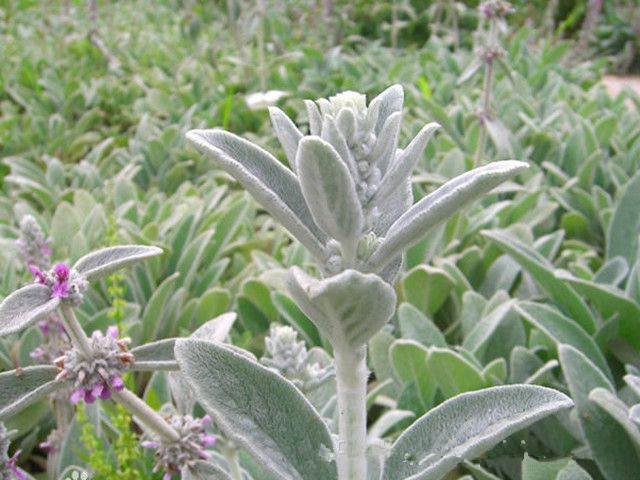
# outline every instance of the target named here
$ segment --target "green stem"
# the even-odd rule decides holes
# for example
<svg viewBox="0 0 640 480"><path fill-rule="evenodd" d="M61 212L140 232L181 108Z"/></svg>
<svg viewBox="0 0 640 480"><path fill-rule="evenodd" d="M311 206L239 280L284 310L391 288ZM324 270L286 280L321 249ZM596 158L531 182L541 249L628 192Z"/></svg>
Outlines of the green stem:
<svg viewBox="0 0 640 480"><path fill-rule="evenodd" d="M368 373L366 362L366 347L364 346L355 351L348 347L334 347L335 371L337 383L337 388L339 419L339 435L337 453L338 476L340 480L366 480L367 476L366 451L366 422L367 418L366 405L366 392Z"/></svg>
<svg viewBox="0 0 640 480"><path fill-rule="evenodd" d="M221 451L227 462L228 467L230 476L232 480L243 480L243 478L239 462L238 451L236 447L232 445L226 446L220 446Z"/></svg>
<svg viewBox="0 0 640 480"><path fill-rule="evenodd" d="M164 441L171 442L176 442L181 439L175 429L161 416L154 410L150 407L142 400L127 389L119 391L112 391L113 398L124 407L142 423L160 436Z"/></svg>

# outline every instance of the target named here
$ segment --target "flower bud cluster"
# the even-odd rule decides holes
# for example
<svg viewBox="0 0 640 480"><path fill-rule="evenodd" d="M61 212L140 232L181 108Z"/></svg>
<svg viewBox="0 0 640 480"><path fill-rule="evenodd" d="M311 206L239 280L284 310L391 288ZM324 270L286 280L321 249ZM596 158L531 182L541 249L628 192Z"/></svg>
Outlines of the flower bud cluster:
<svg viewBox="0 0 640 480"><path fill-rule="evenodd" d="M261 362L268 367L276 371L286 378L303 391L310 391L328 379L332 373L331 367L322 366L317 362L313 362L306 348L304 341L298 341L297 333L292 327L272 324L270 328L270 334L265 339L266 355L261 358Z"/></svg>
<svg viewBox="0 0 640 480"><path fill-rule="evenodd" d="M79 305L83 300L83 293L88 289L88 283L84 277L75 270L70 270L66 264L62 263L58 263L51 271L43 271L34 265L30 265L29 269L36 279L38 283L48 286L51 290L51 298L60 298L68 301L75 305Z"/></svg>
<svg viewBox="0 0 640 480"><path fill-rule="evenodd" d="M32 215L25 215L20 222L20 236L16 243L19 254L29 266L34 266L41 269L45 269L49 266L51 251L40 226Z"/></svg>
<svg viewBox="0 0 640 480"><path fill-rule="evenodd" d="M65 380L73 384L74 389L70 399L73 404L82 401L86 403L93 403L97 398L104 399L110 398L113 390L118 391L124 389L124 382L122 376L129 368L133 361L133 356L128 350L129 338L118 338L118 327L110 326L105 336L98 330L94 331L89 340L92 355L88 357L76 347L66 351L64 355L55 360L56 365L62 369L57 378Z"/></svg>
<svg viewBox="0 0 640 480"><path fill-rule="evenodd" d="M378 159L373 154L378 139L374 129L376 125L378 110L367 108L365 95L354 91L346 91L325 99L319 99L317 103L322 117L322 128L318 135L330 142L340 153L343 149L339 143L344 139L347 147L348 163L351 167L350 172L354 180L359 200L363 206L371 199L380 184L382 173L376 164ZM335 131L339 134L336 139Z"/></svg>
<svg viewBox="0 0 640 480"><path fill-rule="evenodd" d="M171 415L165 418L170 425L179 434L179 441L168 442L160 438L142 442L142 447L155 449L156 464L153 471L164 471L163 480L170 480L173 474L179 474L183 467L192 465L195 461L209 458L205 448L213 446L216 442L216 437L205 429L211 424L211 418L207 415L199 419L195 419L190 415Z"/></svg>
<svg viewBox="0 0 640 480"><path fill-rule="evenodd" d="M9 433L4 424L0 422L0 480L12 480L16 478L21 480L26 478L26 474L17 467L16 460L21 451L17 451L10 457L8 452L10 444Z"/></svg>

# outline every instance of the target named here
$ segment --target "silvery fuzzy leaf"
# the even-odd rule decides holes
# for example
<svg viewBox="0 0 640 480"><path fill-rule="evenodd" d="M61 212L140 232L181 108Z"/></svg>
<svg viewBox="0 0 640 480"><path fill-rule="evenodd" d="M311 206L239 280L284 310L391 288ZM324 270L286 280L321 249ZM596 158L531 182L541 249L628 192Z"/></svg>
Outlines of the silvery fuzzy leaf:
<svg viewBox="0 0 640 480"><path fill-rule="evenodd" d="M239 181L265 208L268 212L286 228L317 258L323 258L325 244L327 237L315 223L305 201L298 181L293 173L267 152L240 137L218 129L211 130L193 130L187 133L187 139L194 144L199 151L213 159L220 167Z"/></svg>
<svg viewBox="0 0 640 480"><path fill-rule="evenodd" d="M309 124L309 135L320 135L322 127L322 117L316 103L311 100L306 100L304 101L307 112Z"/></svg>
<svg viewBox="0 0 640 480"><path fill-rule="evenodd" d="M398 186L409 178L416 164L422 155L429 140L433 134L441 126L436 123L429 123L419 132L402 153L397 156L384 176L378 189L370 201L373 205L385 201L387 197L397 190Z"/></svg>
<svg viewBox="0 0 640 480"><path fill-rule="evenodd" d="M336 466L322 458L320 454L323 448L333 449L333 441L325 423L308 401L293 384L274 372L220 344L192 339L179 339L176 345L176 356L183 372L201 404L210 415L223 433L245 449L278 478L285 480L329 480L337 478Z"/></svg>
<svg viewBox="0 0 640 480"><path fill-rule="evenodd" d="M321 138L333 146L341 159L347 167L352 177L353 178L357 178L357 168L353 156L345 138L341 131L338 128L332 116L328 115L324 117Z"/></svg>
<svg viewBox="0 0 640 480"><path fill-rule="evenodd" d="M163 250L155 246L133 245L123 245L121 246L107 247L90 253L80 258L73 267L73 268L85 277L88 281L106 276L120 269L142 260L162 254Z"/></svg>
<svg viewBox="0 0 640 480"><path fill-rule="evenodd" d="M394 112L386 120L378 136L374 147L371 153L372 163L379 169L382 174L386 172L394 158L397 148L402 118L402 112Z"/></svg>
<svg viewBox="0 0 640 480"><path fill-rule="evenodd" d="M132 365L132 370L137 371L174 370L178 370L178 366L174 356L175 338L170 338L148 343L134 348L130 351L134 356L134 362Z"/></svg>
<svg viewBox="0 0 640 480"><path fill-rule="evenodd" d="M204 340L223 343L226 340L237 317L236 312L227 312L203 324L191 334L191 337Z"/></svg>
<svg viewBox="0 0 640 480"><path fill-rule="evenodd" d="M528 426L542 418L572 406L572 401L567 396L555 390L539 386L507 385L462 394L450 399L428 412L404 432L393 445L391 452L385 463L382 480L438 480L463 460L474 458L511 434Z"/></svg>
<svg viewBox="0 0 640 480"><path fill-rule="evenodd" d="M402 184L398 185L395 189L384 201L380 202L377 206L380 215L375 226L374 231L378 236L385 236L391 225L411 207L413 203L413 195L411 183L411 179L407 177Z"/></svg>
<svg viewBox="0 0 640 480"><path fill-rule="evenodd" d="M53 366L31 366L23 368L19 371L15 370L0 373L0 419L4 419L11 416L47 395L65 386L65 382L55 379L60 370Z"/></svg>
<svg viewBox="0 0 640 480"><path fill-rule="evenodd" d="M463 72L457 81L457 85L461 85L468 80L473 77L478 70L484 65L484 60L480 57L474 58Z"/></svg>
<svg viewBox="0 0 640 480"><path fill-rule="evenodd" d="M637 404L632 406L629 410L629 418L634 422L640 427L640 404Z"/></svg>
<svg viewBox="0 0 640 480"><path fill-rule="evenodd" d="M295 173L297 170L295 163L297 149L299 141L303 136L292 120L281 110L276 107L269 107L269 113L274 130L287 158L289 165Z"/></svg>
<svg viewBox="0 0 640 480"><path fill-rule="evenodd" d="M346 140L354 138L357 132L357 123L355 115L353 110L349 108L343 108L339 113L335 121L337 126L343 135Z"/></svg>
<svg viewBox="0 0 640 480"><path fill-rule="evenodd" d="M559 345L558 350L561 366L571 395L575 402L576 417L579 421L584 440L600 470L608 480L635 480L640 469L640 450L629 441L627 432L620 424L611 421L610 417L589 398L589 394L595 389L603 389L615 393L615 387L611 382L587 356L572 346L566 345ZM610 448L613 444L617 448Z"/></svg>
<svg viewBox="0 0 640 480"><path fill-rule="evenodd" d="M369 103L368 112L376 113L374 132L378 135L382 129L388 117L395 112L401 112L403 107L404 95L403 89L401 85L395 84L382 92Z"/></svg>
<svg viewBox="0 0 640 480"><path fill-rule="evenodd" d="M361 233L364 220L362 210L357 195L354 182L347 168L335 150L330 144L318 137L309 136L300 141L296 162L298 166L300 183L304 197L316 223L327 234L341 242L354 243Z"/></svg>
<svg viewBox="0 0 640 480"><path fill-rule="evenodd" d="M488 192L501 183L528 168L526 163L512 160L496 162L467 172L449 181L422 199L401 216L389 229L385 238L376 251L372 254L367 263L368 271L376 271L380 269L391 259L419 241L429 230L455 213Z"/></svg>
<svg viewBox="0 0 640 480"><path fill-rule="evenodd" d="M318 280L308 275L297 267L293 267L290 271L287 283L290 292L299 307L314 323L320 332L330 339L335 348L348 348L355 349L362 346L379 330L383 327L392 315L395 309L396 297L394 290L376 275L364 274L354 270L347 270L326 279Z"/></svg>
<svg viewBox="0 0 640 480"><path fill-rule="evenodd" d="M403 255L399 255L386 265L381 271L377 272L377 275L384 280L387 284L393 285L397 276L401 269L404 261Z"/></svg>
<svg viewBox="0 0 640 480"><path fill-rule="evenodd" d="M630 417L629 407L613 393L606 389L600 387L593 390L589 393L589 401L593 403L608 417L609 421L616 422L627 434L630 441L634 444L636 448L640 448L640 431Z"/></svg>
<svg viewBox="0 0 640 480"><path fill-rule="evenodd" d="M210 462L200 460L194 462L192 465L183 467L181 474L181 480L232 480L228 473L223 470L218 466Z"/></svg>
<svg viewBox="0 0 640 480"><path fill-rule="evenodd" d="M61 301L58 297L51 299L51 291L49 287L41 284L31 284L17 290L6 297L0 304L0 336L6 335L18 332L32 325L39 320L44 318L56 309Z"/></svg>

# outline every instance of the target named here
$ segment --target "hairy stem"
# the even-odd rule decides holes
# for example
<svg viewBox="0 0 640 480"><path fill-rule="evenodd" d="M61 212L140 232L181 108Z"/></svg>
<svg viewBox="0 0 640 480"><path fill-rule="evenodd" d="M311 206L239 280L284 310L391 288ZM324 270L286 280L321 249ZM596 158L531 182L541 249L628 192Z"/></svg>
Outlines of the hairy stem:
<svg viewBox="0 0 640 480"><path fill-rule="evenodd" d="M66 331L72 342L86 357L93 357L93 351L88 338L78 321L72 308L62 302L61 307L63 321Z"/></svg>
<svg viewBox="0 0 640 480"><path fill-rule="evenodd" d="M367 469L365 453L366 449L366 390L368 375L366 364L366 347L364 346L355 351L347 347L338 348L334 347L335 369L337 384L339 419L339 437L337 449L337 461L339 480L367 480Z"/></svg>
<svg viewBox="0 0 640 480"><path fill-rule="evenodd" d="M142 423L160 436L164 440L170 442L175 442L181 439L173 427L170 426L166 420L150 407L142 400L127 389L112 392L114 399L124 407Z"/></svg>
<svg viewBox="0 0 640 480"><path fill-rule="evenodd" d="M494 52L497 45L497 33L495 20L490 20L490 26L489 39L485 51L484 89L483 90L482 105L480 115L480 129L475 158L473 166L476 167L480 165L485 149L487 130L486 123L488 120L490 113L491 90L492 86L494 59L492 53L490 57L486 54L489 52Z"/></svg>

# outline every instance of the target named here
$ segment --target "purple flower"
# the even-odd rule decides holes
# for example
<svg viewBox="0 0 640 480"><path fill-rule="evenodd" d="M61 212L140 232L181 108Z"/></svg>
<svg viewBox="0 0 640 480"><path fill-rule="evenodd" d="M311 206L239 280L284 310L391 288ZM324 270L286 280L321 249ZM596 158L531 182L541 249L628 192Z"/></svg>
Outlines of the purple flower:
<svg viewBox="0 0 640 480"><path fill-rule="evenodd" d="M54 283L51 289L51 298L59 297L60 298L68 298L69 294L69 287L68 282L64 281L62 282L58 282Z"/></svg>
<svg viewBox="0 0 640 480"><path fill-rule="evenodd" d="M64 263L58 263L54 268L53 270L59 282L64 282L68 280L70 271L68 266Z"/></svg>
<svg viewBox="0 0 640 480"><path fill-rule="evenodd" d="M125 386L122 375L129 367L133 360L133 356L128 350L129 338L118 338L118 328L109 326L106 335L97 330L92 333L90 340L93 354L89 357L74 347L66 351L63 355L56 359L55 363L62 369L57 378L69 381L74 387L69 399L73 403L84 402L90 404L99 399L106 400L110 398L113 391L121 391Z"/></svg>
<svg viewBox="0 0 640 480"><path fill-rule="evenodd" d="M26 477L25 473L18 468L16 462L17 458L21 452L19 449L18 451L16 451L12 457L7 460L7 466L10 471L19 479L22 480L26 478Z"/></svg>
<svg viewBox="0 0 640 480"><path fill-rule="evenodd" d="M206 431L206 427L211 424L211 418L207 415L197 420L189 415L172 415L166 418L168 422L176 431L181 439L173 442L166 442L160 438L142 442L142 447L155 449L156 464L153 469L154 473L164 469L163 479L171 479L172 475L180 472L183 467L193 465L195 461L208 458L205 448L213 446L216 442L216 436Z"/></svg>
<svg viewBox="0 0 640 480"><path fill-rule="evenodd" d="M48 283L47 282L47 278L45 273L41 271L38 267L32 264L31 263L28 267L29 271L35 276L39 283L44 284Z"/></svg>

